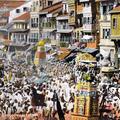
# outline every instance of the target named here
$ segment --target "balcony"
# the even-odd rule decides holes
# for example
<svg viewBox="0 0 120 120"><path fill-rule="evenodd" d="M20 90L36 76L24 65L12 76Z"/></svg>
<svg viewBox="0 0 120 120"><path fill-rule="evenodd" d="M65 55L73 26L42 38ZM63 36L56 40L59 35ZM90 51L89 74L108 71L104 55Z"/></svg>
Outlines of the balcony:
<svg viewBox="0 0 120 120"><path fill-rule="evenodd" d="M15 33L19 32L17 33L22 32L28 32L29 30L29 29L17 28L13 28L8 31L10 32Z"/></svg>
<svg viewBox="0 0 120 120"><path fill-rule="evenodd" d="M0 18L0 23L7 23L8 22L7 19L4 19Z"/></svg>
<svg viewBox="0 0 120 120"><path fill-rule="evenodd" d="M101 17L100 21L105 21L103 22L107 21L110 21L110 15L101 15Z"/></svg>
<svg viewBox="0 0 120 120"><path fill-rule="evenodd" d="M92 0L90 0L79 0L79 2L88 2Z"/></svg>
<svg viewBox="0 0 120 120"><path fill-rule="evenodd" d="M96 29L95 25L91 24L84 24L83 27L83 31L86 31L91 32L95 30Z"/></svg>
<svg viewBox="0 0 120 120"><path fill-rule="evenodd" d="M82 13L91 13L92 11L92 10L91 6L87 7L84 7Z"/></svg>
<svg viewBox="0 0 120 120"><path fill-rule="evenodd" d="M20 44L18 45L23 44L28 40L26 39L20 38L22 39L18 38L14 38L11 40L15 43L13 44Z"/></svg>
<svg viewBox="0 0 120 120"><path fill-rule="evenodd" d="M60 15L62 16L57 17L58 22L60 20L68 20L69 18L69 16L67 15L62 15L64 16Z"/></svg>
<svg viewBox="0 0 120 120"><path fill-rule="evenodd" d="M114 46L114 42L113 42L109 39L101 39L100 44L98 45L103 46Z"/></svg>
<svg viewBox="0 0 120 120"><path fill-rule="evenodd" d="M57 32L62 33L69 33L73 31L73 29L68 25L58 25L57 28Z"/></svg>

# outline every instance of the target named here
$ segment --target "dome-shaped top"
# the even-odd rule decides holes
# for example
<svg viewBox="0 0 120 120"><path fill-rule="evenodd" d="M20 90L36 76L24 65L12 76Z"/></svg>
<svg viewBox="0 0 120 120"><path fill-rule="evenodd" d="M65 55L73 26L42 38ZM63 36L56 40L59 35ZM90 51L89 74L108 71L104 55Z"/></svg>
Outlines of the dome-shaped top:
<svg viewBox="0 0 120 120"><path fill-rule="evenodd" d="M44 46L45 45L45 41L44 40L40 40L37 45L38 46Z"/></svg>

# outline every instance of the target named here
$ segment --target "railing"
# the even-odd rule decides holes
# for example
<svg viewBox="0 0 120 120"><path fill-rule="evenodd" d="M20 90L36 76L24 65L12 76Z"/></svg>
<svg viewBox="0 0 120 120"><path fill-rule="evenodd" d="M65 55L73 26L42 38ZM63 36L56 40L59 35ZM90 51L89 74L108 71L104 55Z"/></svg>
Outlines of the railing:
<svg viewBox="0 0 120 120"><path fill-rule="evenodd" d="M107 21L107 15L104 15L103 17L103 21Z"/></svg>
<svg viewBox="0 0 120 120"><path fill-rule="evenodd" d="M83 24L83 30L86 30L91 31L94 27L95 29L95 25L91 24Z"/></svg>
<svg viewBox="0 0 120 120"><path fill-rule="evenodd" d="M79 2L89 2L91 0L79 0Z"/></svg>
<svg viewBox="0 0 120 120"><path fill-rule="evenodd" d="M91 13L92 11L92 10L91 6L87 7L84 7L82 12L85 13Z"/></svg>
<svg viewBox="0 0 120 120"><path fill-rule="evenodd" d="M69 29L71 28L67 25L58 25L57 29Z"/></svg>
<svg viewBox="0 0 120 120"><path fill-rule="evenodd" d="M70 44L66 41L60 41L60 47L68 47L69 45Z"/></svg>

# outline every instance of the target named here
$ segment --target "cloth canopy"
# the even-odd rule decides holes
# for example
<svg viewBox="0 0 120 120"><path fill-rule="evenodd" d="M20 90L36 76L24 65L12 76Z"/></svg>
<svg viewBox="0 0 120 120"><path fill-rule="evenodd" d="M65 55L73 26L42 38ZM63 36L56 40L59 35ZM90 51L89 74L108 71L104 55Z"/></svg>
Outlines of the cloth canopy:
<svg viewBox="0 0 120 120"><path fill-rule="evenodd" d="M80 51L86 53L90 53L91 54L98 51L98 49L92 48L83 48L85 49L81 49Z"/></svg>
<svg viewBox="0 0 120 120"><path fill-rule="evenodd" d="M82 39L81 37L81 40L86 40L86 41L94 39L93 38L93 36L89 35L84 35Z"/></svg>

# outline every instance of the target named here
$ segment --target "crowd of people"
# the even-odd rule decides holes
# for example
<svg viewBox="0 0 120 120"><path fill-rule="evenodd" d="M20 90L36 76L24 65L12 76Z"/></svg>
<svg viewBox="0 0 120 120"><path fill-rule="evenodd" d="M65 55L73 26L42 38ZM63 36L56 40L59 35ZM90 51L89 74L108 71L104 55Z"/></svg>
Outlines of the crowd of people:
<svg viewBox="0 0 120 120"><path fill-rule="evenodd" d="M13 120L17 120L21 119L26 120L39 120L45 119L43 120L57 119L59 115L58 116L59 112L57 110L57 104L58 100L60 102L60 106L59 106L65 117L67 116L69 120L70 120L70 113L73 112L74 108L75 96L77 95L78 91L76 85L81 81L85 81L90 82L95 85L97 86L98 96L99 94L99 99L100 115L106 120L119 120L120 118L120 76L119 72L111 75L105 74L101 72L99 68L95 65L94 66L90 65L82 64L76 65L78 64L73 64L61 62L47 62L42 65L38 67L37 67L33 65L27 65L26 63L10 62L6 61L8 60L3 60L3 64L4 68L2 73L1 71L2 76L0 80L0 113L1 117L6 114L7 120L9 120L7 115L12 115L17 114L13 119ZM40 78L43 72L44 73L49 77L49 79L42 82L41 81L36 83L35 80L39 81ZM23 115L22 118L21 118L17 115ZM38 113L37 115L35 114Z"/></svg>

